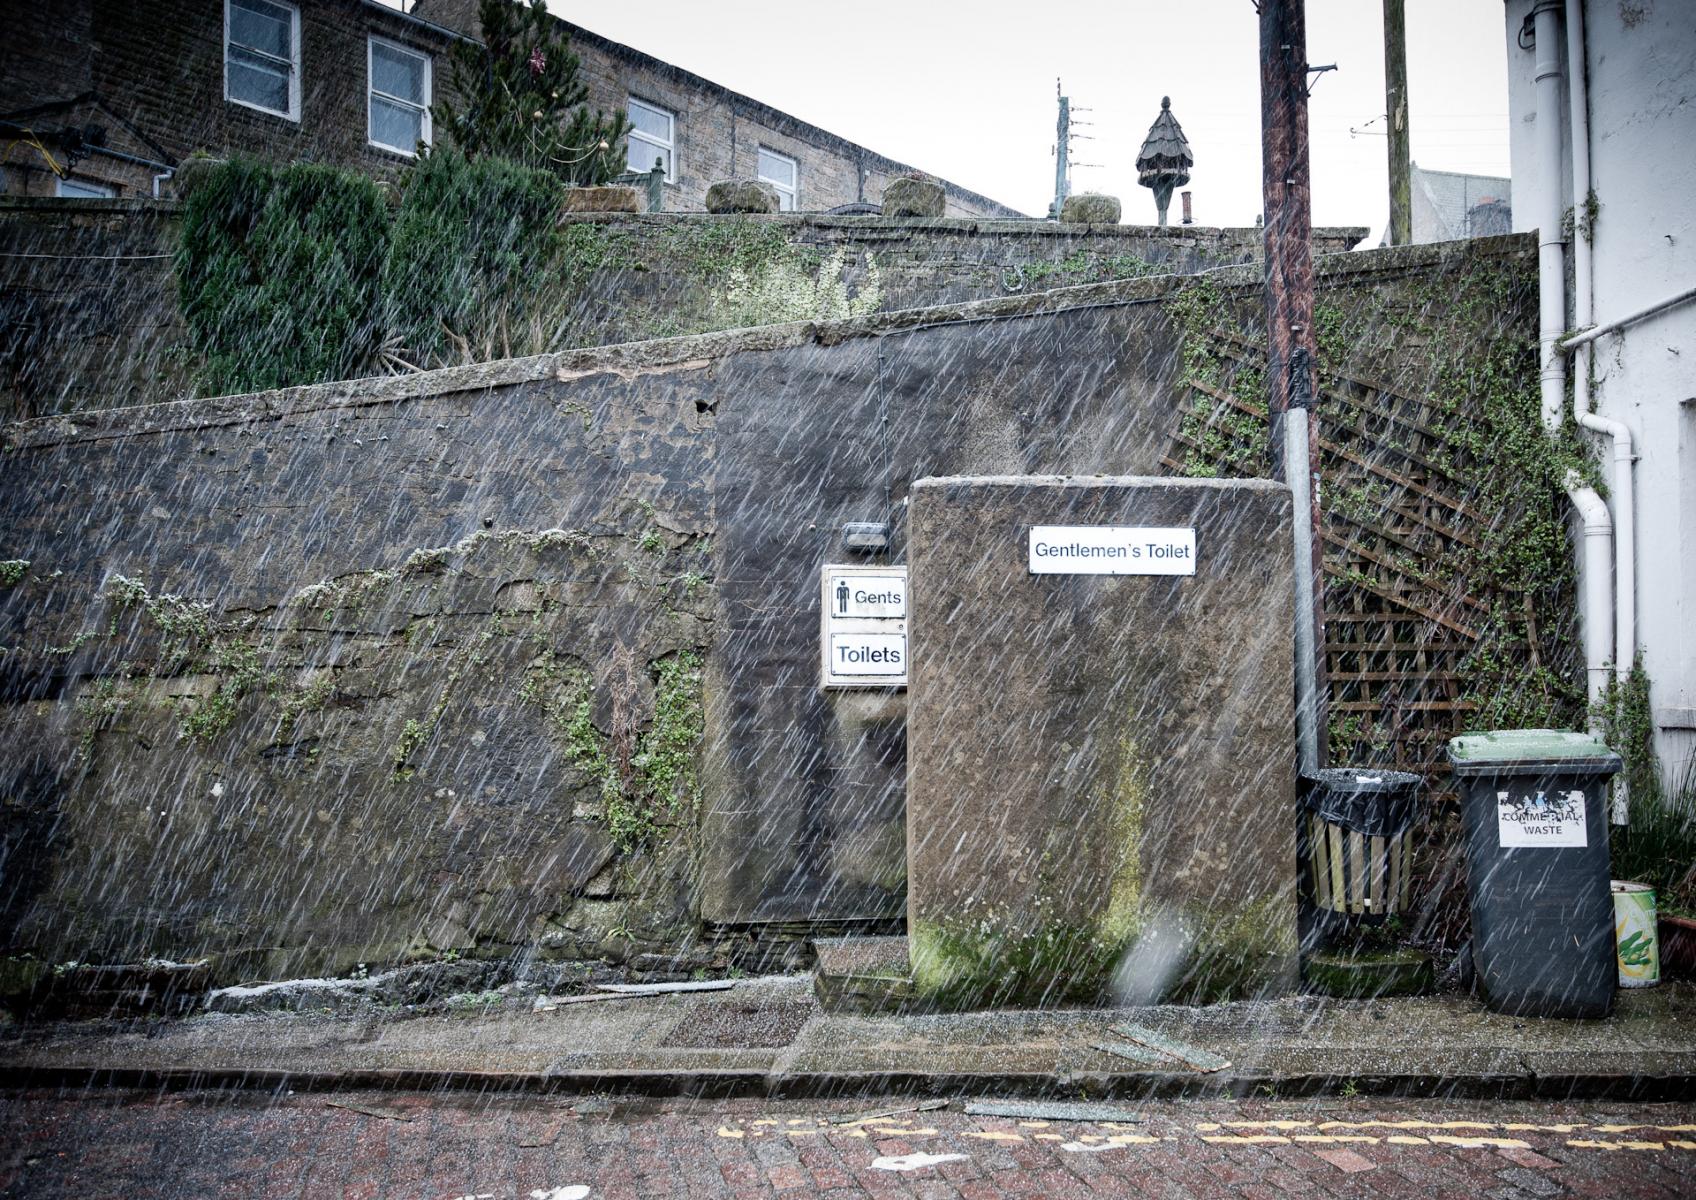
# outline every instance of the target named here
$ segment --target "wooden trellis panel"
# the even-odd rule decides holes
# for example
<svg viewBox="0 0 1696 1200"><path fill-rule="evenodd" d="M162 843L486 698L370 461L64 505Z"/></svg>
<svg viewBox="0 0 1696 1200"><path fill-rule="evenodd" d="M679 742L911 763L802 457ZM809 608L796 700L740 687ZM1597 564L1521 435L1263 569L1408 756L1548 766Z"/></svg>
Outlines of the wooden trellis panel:
<svg viewBox="0 0 1696 1200"><path fill-rule="evenodd" d="M1449 417L1424 396L1405 394L1371 379L1323 373L1318 431L1324 507L1325 655L1332 725L1352 742L1350 761L1419 772L1446 787L1449 773L1442 755L1447 739L1467 728L1476 705L1467 698L1466 662L1496 604L1519 604L1521 597L1482 586L1455 565L1480 546L1491 518L1475 508L1467 475L1491 465L1474 461L1451 436ZM1208 451L1185 427L1196 411L1228 412L1265 418L1263 396L1240 396L1200 381L1190 381L1163 462L1173 473L1184 473L1191 457ZM1262 350L1232 331L1215 330L1209 340L1227 365L1262 368ZM1231 443L1248 461L1258 463L1261 447ZM1514 652L1530 657L1535 650L1523 645Z"/></svg>

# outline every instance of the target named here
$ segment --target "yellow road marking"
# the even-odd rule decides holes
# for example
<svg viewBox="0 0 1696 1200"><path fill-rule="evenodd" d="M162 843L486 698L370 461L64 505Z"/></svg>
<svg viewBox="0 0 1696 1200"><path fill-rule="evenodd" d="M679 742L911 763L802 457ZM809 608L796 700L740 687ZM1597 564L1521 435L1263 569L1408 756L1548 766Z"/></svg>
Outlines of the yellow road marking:
<svg viewBox="0 0 1696 1200"><path fill-rule="evenodd" d="M1222 1123L1224 1128L1266 1128L1282 1130L1291 1130L1301 1128L1311 1128L1315 1124L1311 1121L1279 1120L1270 1120L1266 1121L1230 1121Z"/></svg>
<svg viewBox="0 0 1696 1200"><path fill-rule="evenodd" d="M745 1136L743 1131L739 1130L734 1130L721 1126L718 1130L718 1136L722 1138L741 1139Z"/></svg>
<svg viewBox="0 0 1696 1200"><path fill-rule="evenodd" d="M1445 1129L1469 1129L1490 1130L1498 1127L1495 1123L1467 1121L1434 1122L1422 1120L1413 1119L1400 1121L1371 1120L1359 1121L1326 1121L1317 1126L1321 1130L1342 1128Z"/></svg>
<svg viewBox="0 0 1696 1200"><path fill-rule="evenodd" d="M1450 1145L1462 1148L1470 1148L1531 1149L1530 1144L1520 1139L1488 1137L1471 1137L1432 1135L1429 1140L1435 1144Z"/></svg>
<svg viewBox="0 0 1696 1200"><path fill-rule="evenodd" d="M1570 1147L1588 1149L1595 1149L1611 1151L1624 1150L1651 1151L1662 1151L1666 1149L1666 1144L1658 1142L1627 1141L1568 1140L1566 1144Z"/></svg>
<svg viewBox="0 0 1696 1200"><path fill-rule="evenodd" d="M965 1131L961 1136L975 1139L1008 1142L1024 1142L1025 1138L1019 1134L1001 1131Z"/></svg>
<svg viewBox="0 0 1696 1200"><path fill-rule="evenodd" d="M1278 1135L1220 1135L1210 1136L1204 1135L1201 1140L1215 1144L1290 1144L1291 1138Z"/></svg>
<svg viewBox="0 0 1696 1200"><path fill-rule="evenodd" d="M1377 1137L1362 1135L1323 1135L1319 1134L1301 1135L1293 1135L1293 1141L1301 1143L1323 1143L1327 1144L1348 1143L1359 1143L1376 1144L1381 1140Z"/></svg>
<svg viewBox="0 0 1696 1200"><path fill-rule="evenodd" d="M1049 1141L1065 1141L1063 1135L1052 1134L1048 1133L1039 1133L1035 1135L1036 1140Z"/></svg>
<svg viewBox="0 0 1696 1200"><path fill-rule="evenodd" d="M1397 1145L1430 1145L1429 1139L1408 1135L1392 1135L1385 1139L1386 1143Z"/></svg>
<svg viewBox="0 0 1696 1200"><path fill-rule="evenodd" d="M1051 1122L1043 1121L1020 1121L1019 1128L1042 1129L1050 1127Z"/></svg>

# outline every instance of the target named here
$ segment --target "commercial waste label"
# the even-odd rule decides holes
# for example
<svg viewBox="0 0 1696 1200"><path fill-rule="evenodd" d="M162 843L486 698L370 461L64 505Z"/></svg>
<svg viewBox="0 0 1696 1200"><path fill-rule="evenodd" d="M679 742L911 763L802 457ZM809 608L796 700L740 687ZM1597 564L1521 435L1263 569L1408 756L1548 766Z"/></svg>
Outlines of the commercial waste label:
<svg viewBox="0 0 1696 1200"><path fill-rule="evenodd" d="M1581 790L1557 791L1540 789L1524 792L1497 791L1497 804L1499 846L1506 848L1533 847L1563 848L1587 846L1585 793Z"/></svg>

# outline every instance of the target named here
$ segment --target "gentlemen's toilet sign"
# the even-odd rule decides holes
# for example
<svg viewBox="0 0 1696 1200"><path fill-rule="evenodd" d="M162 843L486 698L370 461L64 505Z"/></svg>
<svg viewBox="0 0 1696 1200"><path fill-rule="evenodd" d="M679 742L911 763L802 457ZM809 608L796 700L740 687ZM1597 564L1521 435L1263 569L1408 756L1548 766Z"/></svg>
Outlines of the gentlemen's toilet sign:
<svg viewBox="0 0 1696 1200"><path fill-rule="evenodd" d="M1195 575L1197 557L1195 529L1186 527L1032 526L1029 535L1029 572L1035 574L1171 575Z"/></svg>
<svg viewBox="0 0 1696 1200"><path fill-rule="evenodd" d="M907 571L905 567L872 567L853 565L825 565L821 579L821 637L823 686L829 688L906 686L908 670L907 609Z"/></svg>

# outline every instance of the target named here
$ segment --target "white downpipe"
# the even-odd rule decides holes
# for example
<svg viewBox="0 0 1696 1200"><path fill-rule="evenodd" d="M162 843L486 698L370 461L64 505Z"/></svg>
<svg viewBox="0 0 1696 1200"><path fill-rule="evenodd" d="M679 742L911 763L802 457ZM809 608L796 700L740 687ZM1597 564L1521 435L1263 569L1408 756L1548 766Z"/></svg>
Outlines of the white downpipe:
<svg viewBox="0 0 1696 1200"><path fill-rule="evenodd" d="M1612 444L1612 490L1614 534L1614 670L1621 679L1631 670L1636 654L1635 615L1635 548L1634 455L1630 430L1624 423L1593 412L1590 386L1592 348L1586 340L1574 353L1573 417L1581 427L1610 437ZM1592 245L1581 224L1591 191L1585 42L1582 0L1565 0L1566 36L1574 213L1574 325L1586 330L1594 321Z"/></svg>
<svg viewBox="0 0 1696 1200"><path fill-rule="evenodd" d="M1314 619L1312 611L1314 600L1313 572L1312 479L1310 463L1310 409L1292 406L1285 414L1285 451L1286 477L1292 494L1294 561L1296 595L1294 630L1298 766L1303 773L1317 770L1321 767L1318 722L1318 694Z"/></svg>
<svg viewBox="0 0 1696 1200"><path fill-rule="evenodd" d="M1565 363L1558 343L1565 329L1564 247L1562 237L1561 39L1559 25L1560 0L1540 0L1534 9L1537 104L1536 134L1541 206L1539 221L1540 362L1541 415L1545 430L1553 437L1559 434L1564 413ZM1589 699L1599 699L1607 682L1613 627L1611 607L1613 526L1606 505L1595 491L1570 475L1564 487L1584 527L1583 565L1584 581L1582 622Z"/></svg>

